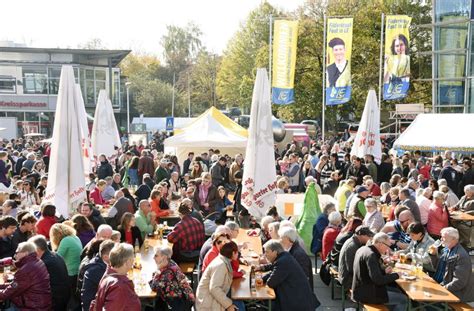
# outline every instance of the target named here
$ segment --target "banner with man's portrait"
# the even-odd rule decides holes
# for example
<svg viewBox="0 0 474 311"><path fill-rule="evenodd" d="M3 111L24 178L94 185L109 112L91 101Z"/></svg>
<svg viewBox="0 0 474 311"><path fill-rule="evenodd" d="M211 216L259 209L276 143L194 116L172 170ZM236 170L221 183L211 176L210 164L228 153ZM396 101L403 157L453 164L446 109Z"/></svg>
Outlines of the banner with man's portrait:
<svg viewBox="0 0 474 311"><path fill-rule="evenodd" d="M411 17L404 15L390 15L392 16L387 16L385 28L384 70L383 83L383 96L384 100L397 100L406 97L409 89L410 73L410 44L409 29L411 21Z"/></svg>
<svg viewBox="0 0 474 311"><path fill-rule="evenodd" d="M327 23L326 62L326 105L334 105L343 104L349 101L351 97L351 63L353 18L329 18Z"/></svg>

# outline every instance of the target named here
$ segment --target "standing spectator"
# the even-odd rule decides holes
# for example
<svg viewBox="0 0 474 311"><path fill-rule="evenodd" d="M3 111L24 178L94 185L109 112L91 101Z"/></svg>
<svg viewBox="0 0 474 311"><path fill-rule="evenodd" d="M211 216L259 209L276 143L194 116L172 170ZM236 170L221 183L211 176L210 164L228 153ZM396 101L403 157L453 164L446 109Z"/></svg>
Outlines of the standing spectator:
<svg viewBox="0 0 474 311"><path fill-rule="evenodd" d="M99 156L99 163L96 169L96 172L98 179L104 179L109 176L112 177L114 173L113 170L112 166L109 162L105 155L106 154L102 154L100 155Z"/></svg>
<svg viewBox="0 0 474 311"><path fill-rule="evenodd" d="M10 182L7 176L9 172L11 169L11 165L8 159L8 153L4 151L0 151L0 184L3 184L5 188L11 187L10 186Z"/></svg>
<svg viewBox="0 0 474 311"><path fill-rule="evenodd" d="M340 213L336 211L332 211L328 216L329 224L324 231L322 242L322 248L321 259L324 261L334 245L334 242L341 230L340 226L342 219L342 217Z"/></svg>
<svg viewBox="0 0 474 311"><path fill-rule="evenodd" d="M378 180L378 170L377 166L374 162L374 156L370 154L366 154L368 155L365 155L365 166L367 167L369 174L372 178L374 181Z"/></svg>
<svg viewBox="0 0 474 311"><path fill-rule="evenodd" d="M380 231L383 227L385 223L383 216L379 210L377 208L377 203L374 199L370 198L369 198L364 201L364 204L367 211L367 213L364 218L363 221L363 225L368 227L371 231L376 233Z"/></svg>
<svg viewBox="0 0 474 311"><path fill-rule="evenodd" d="M282 245L278 241L270 240L264 245L265 255L267 259L272 265L272 271L263 277L264 280L269 287L274 289L276 295L275 306L277 311L289 310L298 311L315 310L320 304L309 285L307 278L303 270L294 258L294 257L284 250Z"/></svg>
<svg viewBox="0 0 474 311"><path fill-rule="evenodd" d="M314 226L313 227L313 238L311 244L311 252L316 256L322 249L322 242L324 231L329 224L329 220L328 218L329 214L336 210L333 203L327 203L323 208L322 213L318 217Z"/></svg>
<svg viewBox="0 0 474 311"><path fill-rule="evenodd" d="M349 167L347 172L346 179L353 177L356 181L356 185L362 185L363 181L363 177L366 175L369 175L369 172L367 168L361 163L361 159L357 157L355 157L352 162L352 163Z"/></svg>
<svg viewBox="0 0 474 311"><path fill-rule="evenodd" d="M182 174L183 176L188 173L190 173L190 167L193 161L194 156L194 152L189 152L188 155L187 159L184 161L183 165L183 169Z"/></svg>
<svg viewBox="0 0 474 311"><path fill-rule="evenodd" d="M430 199L432 195L432 189L428 187L424 189L423 189L421 194L416 198L416 203L418 204L420 213L420 217L422 225L426 225L428 221L429 210L430 204L431 206L431 201Z"/></svg>
<svg viewBox="0 0 474 311"><path fill-rule="evenodd" d="M129 185L136 186L140 184L141 183L141 179L139 179L138 173L139 157L137 156L132 156L131 160L130 161L127 166L128 168Z"/></svg>
<svg viewBox="0 0 474 311"><path fill-rule="evenodd" d="M181 204L178 209L179 214L181 218L167 238L170 243L173 243L173 259L177 262L197 262L199 256L199 252L205 240L204 225L196 219L191 216L191 211L186 204Z"/></svg>
<svg viewBox="0 0 474 311"><path fill-rule="evenodd" d="M131 245L134 245L138 244L140 248L143 243L143 239L140 230L136 225L136 220L134 215L128 212L125 212L122 217L121 223L118 227L118 231L120 232L121 236L121 242L125 242Z"/></svg>
<svg viewBox="0 0 474 311"><path fill-rule="evenodd" d="M52 306L51 290L50 285L48 271L44 263L37 257L35 244L28 242L23 242L18 245L15 256L15 265L18 269L15 274L12 282L0 285L0 301L10 300L12 304L11 308L14 310L28 310L47 311L51 310Z"/></svg>
<svg viewBox="0 0 474 311"><path fill-rule="evenodd" d="M108 265L110 265L110 253L115 244L112 240L106 240L100 244L99 253L93 258L84 266L83 271L84 275L82 285L80 289L82 310L85 311L89 311L91 302L96 295L99 285L100 281L104 274L106 270Z"/></svg>
<svg viewBox="0 0 474 311"><path fill-rule="evenodd" d="M125 243L121 243L114 246L110 252L110 264L100 282L95 299L91 303L90 310L114 310L141 311L141 303L139 298L135 292L133 282L128 278L127 273L132 269L134 261L134 248L130 245Z"/></svg>
<svg viewBox="0 0 474 311"><path fill-rule="evenodd" d="M299 186L299 173L300 167L298 163L298 159L296 154L293 153L289 155L290 165L288 171L283 174L288 177L289 183L290 188L293 193L297 193Z"/></svg>
<svg viewBox="0 0 474 311"><path fill-rule="evenodd" d="M35 244L37 257L44 263L48 272L52 298L52 310L57 311L61 311L66 310L70 295L69 276L68 278L67 268L63 258L57 254L49 250L46 239L40 234L29 239L29 241Z"/></svg>
<svg viewBox="0 0 474 311"><path fill-rule="evenodd" d="M458 189L459 180L460 180L458 172L451 166L451 162L447 159L444 163L444 167L441 171L439 175L438 180L441 179L445 179L447 183L447 186L453 191L457 191Z"/></svg>
<svg viewBox="0 0 474 311"><path fill-rule="evenodd" d="M168 164L168 160L165 158L164 158L160 160L160 164L158 168L155 170L154 175L154 180L156 184L159 184L161 181L166 180L170 178L170 173L167 168Z"/></svg>
<svg viewBox="0 0 474 311"><path fill-rule="evenodd" d="M385 153L382 154L381 162L378 169L377 174L377 181L380 185L383 182L389 182L391 175L393 167L392 166L392 161L389 156Z"/></svg>
<svg viewBox="0 0 474 311"><path fill-rule="evenodd" d="M214 212L219 199L216 187L212 183L212 178L210 173L203 173L200 181L196 182L196 186L195 190L194 195L195 206L206 216Z"/></svg>
<svg viewBox="0 0 474 311"><path fill-rule="evenodd" d="M230 190L236 190L234 189L238 186L237 185L234 175L238 172L242 172L243 166L243 157L241 154L237 154L234 161L231 165L229 171L229 183L232 189Z"/></svg>
<svg viewBox="0 0 474 311"><path fill-rule="evenodd" d="M149 176L153 176L155 170L154 165L153 158L152 158L147 150L143 150L141 153L141 157L139 158L137 170L138 170L138 184L142 184L143 180L145 174L149 174Z"/></svg>
<svg viewBox="0 0 474 311"><path fill-rule="evenodd" d="M49 234L51 226L55 224L57 221L55 216L56 210L55 206L48 202L46 202L41 205L41 216L37 223L36 224L36 233L45 236L49 241Z"/></svg>
<svg viewBox="0 0 474 311"><path fill-rule="evenodd" d="M224 185L225 179L225 169L227 161L226 157L222 156L221 156L218 161L213 164L210 170L212 181L213 186L217 187L223 185Z"/></svg>
<svg viewBox="0 0 474 311"><path fill-rule="evenodd" d="M462 166L463 168L463 174L459 183L458 190L458 197L462 197L465 193L464 190L466 185L474 184L474 171L472 168L472 164L471 160L465 159Z"/></svg>
<svg viewBox="0 0 474 311"><path fill-rule="evenodd" d="M98 231L97 230L99 226L106 223L100 212L89 203L85 202L83 202L80 206L80 214L86 217L90 221L94 228L94 230Z"/></svg>

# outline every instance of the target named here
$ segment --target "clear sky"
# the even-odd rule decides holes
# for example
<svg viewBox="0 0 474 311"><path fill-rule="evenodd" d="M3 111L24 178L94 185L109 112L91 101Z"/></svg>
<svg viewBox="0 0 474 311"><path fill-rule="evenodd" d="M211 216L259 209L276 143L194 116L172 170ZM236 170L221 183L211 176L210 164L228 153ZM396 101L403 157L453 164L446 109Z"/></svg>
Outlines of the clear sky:
<svg viewBox="0 0 474 311"><path fill-rule="evenodd" d="M156 54L161 56L160 39L165 33L167 25L173 24L184 27L190 20L198 25L203 33L202 42L209 50L220 54L225 48L228 41L238 29L240 23L244 21L250 11L259 6L263 0L103 0L14 0L1 2L0 17L2 28L0 35L0 40L9 40L18 43L24 43L31 47L66 48L75 48L80 44L94 38L100 38L107 48L116 49L131 49L137 52L144 52ZM274 6L288 10L293 10L305 2L302 0L267 0Z"/></svg>

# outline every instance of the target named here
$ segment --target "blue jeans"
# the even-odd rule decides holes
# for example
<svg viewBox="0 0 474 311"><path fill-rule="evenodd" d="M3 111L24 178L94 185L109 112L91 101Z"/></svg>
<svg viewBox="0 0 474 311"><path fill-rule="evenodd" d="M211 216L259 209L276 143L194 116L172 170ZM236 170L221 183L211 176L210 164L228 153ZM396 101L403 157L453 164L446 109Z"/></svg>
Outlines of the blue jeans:
<svg viewBox="0 0 474 311"><path fill-rule="evenodd" d="M129 169L128 173L130 180L130 185L137 185L139 184L138 179L138 170L136 169Z"/></svg>
<svg viewBox="0 0 474 311"><path fill-rule="evenodd" d="M384 304L387 305L391 311L405 311L407 308L408 303L408 299L406 295L401 292L401 291L394 287L387 287L388 301L388 302Z"/></svg>

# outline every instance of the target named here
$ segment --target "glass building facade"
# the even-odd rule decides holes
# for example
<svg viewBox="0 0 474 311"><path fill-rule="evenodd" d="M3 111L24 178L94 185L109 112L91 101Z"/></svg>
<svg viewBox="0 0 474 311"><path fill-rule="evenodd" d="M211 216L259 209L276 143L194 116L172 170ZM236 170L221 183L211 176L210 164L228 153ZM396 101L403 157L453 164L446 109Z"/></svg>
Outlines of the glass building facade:
<svg viewBox="0 0 474 311"><path fill-rule="evenodd" d="M461 113L470 113L474 112L474 66L472 54L473 28L471 20L472 0L433 0L433 42L432 49L433 65L432 69L433 83L433 108L435 113L446 113L450 112Z"/></svg>

